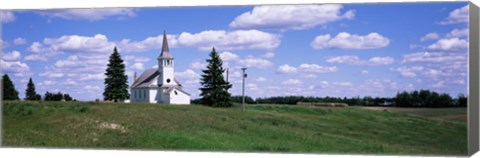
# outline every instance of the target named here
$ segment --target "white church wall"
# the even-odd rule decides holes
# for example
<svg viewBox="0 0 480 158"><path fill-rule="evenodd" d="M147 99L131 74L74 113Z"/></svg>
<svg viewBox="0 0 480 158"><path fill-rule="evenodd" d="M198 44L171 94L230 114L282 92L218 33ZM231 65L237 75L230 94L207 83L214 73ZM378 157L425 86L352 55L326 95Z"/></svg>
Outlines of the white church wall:
<svg viewBox="0 0 480 158"><path fill-rule="evenodd" d="M152 89L154 88L150 89L149 90L149 99L148 97L149 103L157 103L157 89Z"/></svg>
<svg viewBox="0 0 480 158"><path fill-rule="evenodd" d="M180 91L175 89L176 90L171 91L170 94L170 103L173 104L190 104L190 96Z"/></svg>

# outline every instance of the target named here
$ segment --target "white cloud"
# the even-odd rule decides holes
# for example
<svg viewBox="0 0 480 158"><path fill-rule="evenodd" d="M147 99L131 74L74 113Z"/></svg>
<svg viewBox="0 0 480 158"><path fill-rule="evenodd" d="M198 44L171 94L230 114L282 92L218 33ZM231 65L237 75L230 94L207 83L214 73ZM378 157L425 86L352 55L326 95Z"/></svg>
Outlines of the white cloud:
<svg viewBox="0 0 480 158"><path fill-rule="evenodd" d="M334 82L333 85L340 86L352 86L352 83L350 82Z"/></svg>
<svg viewBox="0 0 480 158"><path fill-rule="evenodd" d="M15 50L15 51L10 52L12 53L2 53L1 57L3 60L10 61L16 61L20 59L21 57L21 53Z"/></svg>
<svg viewBox="0 0 480 158"><path fill-rule="evenodd" d="M295 73L297 72L297 68L289 65L288 64L284 64L284 65L279 66L277 70L278 72L285 73Z"/></svg>
<svg viewBox="0 0 480 158"><path fill-rule="evenodd" d="M440 81L432 85L432 87L437 88L441 88L445 86L445 81Z"/></svg>
<svg viewBox="0 0 480 158"><path fill-rule="evenodd" d="M438 33L432 32L434 33L429 33L422 37L421 37L420 41L437 40L435 39L438 39L440 37Z"/></svg>
<svg viewBox="0 0 480 158"><path fill-rule="evenodd" d="M86 91L91 91L89 92L94 91L98 91L102 89L98 86L95 86L87 85L83 87Z"/></svg>
<svg viewBox="0 0 480 158"><path fill-rule="evenodd" d="M464 37L468 37L469 33L469 29L467 28L461 29L457 29L457 28L453 30L446 35L447 38L453 38L457 37L460 38Z"/></svg>
<svg viewBox="0 0 480 158"><path fill-rule="evenodd" d="M392 70L395 71L399 72L401 76L406 77L416 77L418 72L420 72L424 70L424 67L420 66L407 67L403 66L404 67L400 67Z"/></svg>
<svg viewBox="0 0 480 158"><path fill-rule="evenodd" d="M265 69L269 67L273 66L273 62L272 64L270 61L263 59L252 57L246 57L248 58L238 60L237 63L240 65L248 68L251 67L262 69Z"/></svg>
<svg viewBox="0 0 480 158"><path fill-rule="evenodd" d="M313 73L323 73L334 72L338 71L337 67L326 67L315 64L301 64L298 68L296 67L291 66L287 64L285 64L278 67L277 71L281 73L295 73L299 72L306 73L303 75L311 75L308 77L314 77L310 74Z"/></svg>
<svg viewBox="0 0 480 158"><path fill-rule="evenodd" d="M332 38L330 34L322 35L317 36L311 43L312 48L317 49L335 48L342 49L372 49L385 47L391 43L389 39L379 34L374 32L364 36L360 35L352 34L345 32L340 32L336 36Z"/></svg>
<svg viewBox="0 0 480 158"><path fill-rule="evenodd" d="M92 37L86 36L70 35L66 35L59 38L45 38L42 43L38 42L33 42L31 46L27 50L33 53L25 57L26 60L41 61L45 61L52 57L57 55L63 52L74 53L87 54L91 54L96 56L101 55L105 55L111 54L115 45L109 41L107 37L101 34L98 34Z"/></svg>
<svg viewBox="0 0 480 158"><path fill-rule="evenodd" d="M41 11L37 12L38 14L52 18L61 18L69 20L81 20L96 21L105 19L108 17L115 17L119 18L132 17L136 15L134 10L132 9L120 8L108 8L104 9L69 9L55 10Z"/></svg>
<svg viewBox="0 0 480 158"><path fill-rule="evenodd" d="M83 81L88 80L103 80L105 79L105 75L103 73L100 73L96 74L84 74L80 76L79 80Z"/></svg>
<svg viewBox="0 0 480 158"><path fill-rule="evenodd" d="M264 82L268 80L264 77L258 77L254 80L258 82Z"/></svg>
<svg viewBox="0 0 480 158"><path fill-rule="evenodd" d="M5 23L3 24L7 23L12 22L15 20L15 16L14 16L13 12L9 11L0 11L1 23Z"/></svg>
<svg viewBox="0 0 480 158"><path fill-rule="evenodd" d="M268 58L273 58L275 55L276 54L272 52L268 52L266 53L261 57Z"/></svg>
<svg viewBox="0 0 480 158"><path fill-rule="evenodd" d="M135 63L129 67L135 70L144 70L145 68L144 69L144 64L142 63Z"/></svg>
<svg viewBox="0 0 480 158"><path fill-rule="evenodd" d="M369 71L367 70L363 70L362 69L361 74L369 74Z"/></svg>
<svg viewBox="0 0 480 158"><path fill-rule="evenodd" d="M65 76L64 73L58 72L43 72L45 73L41 73L38 75L44 77L49 78L61 78Z"/></svg>
<svg viewBox="0 0 480 158"><path fill-rule="evenodd" d="M449 16L439 23L444 25L449 24L466 23L468 23L469 19L469 5L466 5L466 6L453 10L455 11L450 12Z"/></svg>
<svg viewBox="0 0 480 158"><path fill-rule="evenodd" d="M455 38L448 38L444 39L441 39L437 41L437 42L433 44L428 46L427 48L431 50L435 50L450 51L454 51L467 49L469 44L467 40L463 39Z"/></svg>
<svg viewBox="0 0 480 158"><path fill-rule="evenodd" d="M413 53L404 55L403 58L402 63L423 63L428 62L445 63L457 61L466 61L467 59L468 58L464 55L458 54L452 54L441 52L420 52L416 53Z"/></svg>
<svg viewBox="0 0 480 158"><path fill-rule="evenodd" d="M124 60L127 61L141 62L142 63L150 61L150 58L142 56L138 56L128 55L124 57Z"/></svg>
<svg viewBox="0 0 480 158"><path fill-rule="evenodd" d="M393 63L394 61L395 60L391 57L373 57L368 60L360 60L358 56L346 55L344 56L342 56L328 57L326 61L329 63L345 64L356 65L364 65L373 66L388 65Z"/></svg>
<svg viewBox="0 0 480 158"><path fill-rule="evenodd" d="M223 61L238 60L240 57L236 54L229 52L223 52L219 54L219 55L222 60Z"/></svg>
<svg viewBox="0 0 480 158"><path fill-rule="evenodd" d="M200 78L200 75L194 71L190 69L188 69L182 72L175 72L175 77L179 78L180 79L196 79Z"/></svg>
<svg viewBox="0 0 480 158"><path fill-rule="evenodd" d="M326 67L320 66L316 64L301 64L298 68L298 70L303 72L310 73L322 73L331 72L335 72L337 71L337 67Z"/></svg>
<svg viewBox="0 0 480 158"><path fill-rule="evenodd" d="M19 37L15 39L14 40L14 44L17 45L22 45L27 43L26 39L24 38Z"/></svg>
<svg viewBox="0 0 480 158"><path fill-rule="evenodd" d="M344 19L354 19L354 11L350 10L343 13L341 13L342 6L335 4L328 4L326 5L285 5L263 6L259 6L255 7L252 11L246 12L237 17L230 23L230 27L238 29L256 29L267 28L292 29L299 30L312 28L316 26L322 25Z"/></svg>
<svg viewBox="0 0 480 158"><path fill-rule="evenodd" d="M124 39L118 42L114 42L118 47L122 49L122 51L129 52L143 52L154 49L161 49L163 40L163 33L159 35L154 37L148 37L141 41L132 41L128 39ZM170 48L174 48L178 46L177 37L177 35L172 35L166 34L167 38L168 44Z"/></svg>
<svg viewBox="0 0 480 158"><path fill-rule="evenodd" d="M302 84L302 81L301 81L297 79L289 79L284 81L283 80L282 84L287 85L298 85Z"/></svg>
<svg viewBox="0 0 480 158"><path fill-rule="evenodd" d="M1 58L1 63L2 71L6 73L14 73L23 72L27 72L31 69L30 68L26 63L23 63L19 61L6 61L2 59Z"/></svg>
<svg viewBox="0 0 480 158"><path fill-rule="evenodd" d="M180 34L177 39L179 45L189 47L193 47L203 51L210 51L214 47L218 50L226 51L231 50L256 49L262 49L269 50L277 48L280 44L280 36L273 34L256 30L240 30L234 31L212 30L208 30L199 33L193 34L186 32Z"/></svg>
<svg viewBox="0 0 480 158"><path fill-rule="evenodd" d="M206 67L207 65L208 64L199 60L196 60L192 62L190 66L190 68L195 69L202 69Z"/></svg>

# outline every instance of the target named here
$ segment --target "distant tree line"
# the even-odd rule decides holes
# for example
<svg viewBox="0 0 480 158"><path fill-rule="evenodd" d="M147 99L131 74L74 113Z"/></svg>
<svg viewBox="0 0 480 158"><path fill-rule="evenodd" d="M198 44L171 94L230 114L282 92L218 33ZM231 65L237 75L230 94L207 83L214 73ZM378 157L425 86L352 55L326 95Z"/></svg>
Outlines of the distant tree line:
<svg viewBox="0 0 480 158"><path fill-rule="evenodd" d="M449 94L443 93L438 93L433 91L427 90L415 90L417 91L408 92L404 91L402 92L398 92L395 97L374 97L366 96L362 98L360 97L355 97L349 98L343 97L316 97L294 96L281 96L262 98L253 99L249 96L245 96L245 103L250 104L287 104L294 105L298 102L322 102L341 103L345 103L351 106L383 106L406 107L467 107L467 97L462 94L458 95L457 98L452 98ZM242 96L232 96L232 101L238 103L242 103Z"/></svg>
<svg viewBox="0 0 480 158"><path fill-rule="evenodd" d="M44 100L47 101L63 101L61 100L68 101L72 101L73 99L70 95L66 93L64 94L63 94L60 92L55 93L51 93L47 91L44 96Z"/></svg>
<svg viewBox="0 0 480 158"><path fill-rule="evenodd" d="M15 88L15 86L7 74L6 74L2 76L2 96L3 100L20 100L19 95L18 97L18 92ZM37 93L35 89L35 85L32 79L33 78L30 78L27 84L27 88L25 91L25 100L29 100L33 101L38 100L42 100L42 99L41 95ZM47 91L44 96L43 100L48 101L62 101L60 100L70 101L75 100L68 94L67 93L63 94L60 92L55 93L51 93Z"/></svg>

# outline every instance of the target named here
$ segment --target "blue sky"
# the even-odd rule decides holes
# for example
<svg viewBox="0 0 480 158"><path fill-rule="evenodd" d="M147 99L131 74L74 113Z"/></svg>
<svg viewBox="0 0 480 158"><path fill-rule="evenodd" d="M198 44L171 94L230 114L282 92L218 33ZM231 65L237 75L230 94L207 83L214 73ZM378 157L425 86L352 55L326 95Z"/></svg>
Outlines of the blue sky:
<svg viewBox="0 0 480 158"><path fill-rule="evenodd" d="M255 97L261 97L291 95L348 97L359 96L394 96L398 91L426 89L447 93L456 96L461 93L467 94L468 80L468 2L456 2L454 3L414 3L318 5L243 6L136 8L54 10L2 11L2 73L8 73L23 98L28 78L33 77L38 93L63 91L80 100L92 100L102 98L104 73L109 56L116 45L126 63L130 85L133 80L133 72L140 73L157 65L156 57L160 54L163 30L167 31L171 53L175 58L175 76L194 97L198 99L199 77L213 45L224 60L224 66L229 68L233 95L241 95L241 67L248 67L247 75L246 94Z"/></svg>

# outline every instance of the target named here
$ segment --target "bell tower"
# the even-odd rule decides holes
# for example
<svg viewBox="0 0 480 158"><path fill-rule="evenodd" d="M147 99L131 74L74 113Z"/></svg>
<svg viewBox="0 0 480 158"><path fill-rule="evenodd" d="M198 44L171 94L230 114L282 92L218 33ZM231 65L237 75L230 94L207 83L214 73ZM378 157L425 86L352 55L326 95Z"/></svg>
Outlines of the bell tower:
<svg viewBox="0 0 480 158"><path fill-rule="evenodd" d="M162 50L160 56L157 58L158 62L158 67L159 75L157 83L163 87L171 85L175 85L174 78L174 59L171 55L169 51L167 39L165 31L164 32L163 37Z"/></svg>

